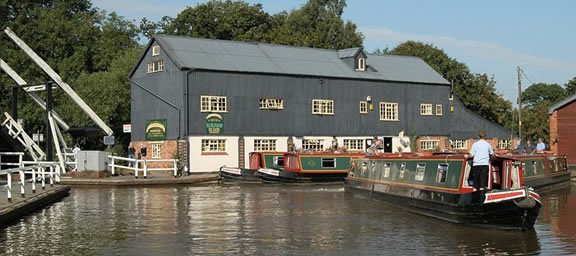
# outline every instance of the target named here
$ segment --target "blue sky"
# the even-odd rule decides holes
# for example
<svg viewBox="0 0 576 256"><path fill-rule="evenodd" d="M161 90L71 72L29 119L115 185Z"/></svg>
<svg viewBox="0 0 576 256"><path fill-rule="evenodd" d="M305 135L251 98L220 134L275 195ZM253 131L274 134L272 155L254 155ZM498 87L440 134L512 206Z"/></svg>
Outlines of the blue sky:
<svg viewBox="0 0 576 256"><path fill-rule="evenodd" d="M547 1L525 0L495 0L473 1L445 0L430 1L420 0L348 0L342 17L356 24L365 37L364 48L369 52L379 48L392 48L404 41L412 40L430 43L443 50L451 57L466 64L473 73L484 73L495 76L497 92L515 103L517 95L517 78L516 69L519 65L526 76L522 80L523 89L534 83L557 83L563 85L576 75L576 22L573 17L576 9L576 1L565 0ZM205 1L165 0L91 0L94 6L137 21L144 17L155 21L164 16L174 17L188 6L193 7ZM271 14L284 10L298 9L306 0L248 0L250 4L261 3L265 11Z"/></svg>

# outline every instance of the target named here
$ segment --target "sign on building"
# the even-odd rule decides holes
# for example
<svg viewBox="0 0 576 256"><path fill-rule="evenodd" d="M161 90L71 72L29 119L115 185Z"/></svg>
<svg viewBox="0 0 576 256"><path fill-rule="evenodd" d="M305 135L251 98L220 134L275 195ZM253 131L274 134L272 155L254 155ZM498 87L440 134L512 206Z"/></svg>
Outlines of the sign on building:
<svg viewBox="0 0 576 256"><path fill-rule="evenodd" d="M209 114L206 118L206 132L209 134L222 134L223 132L223 123L222 116L218 114Z"/></svg>
<svg viewBox="0 0 576 256"><path fill-rule="evenodd" d="M147 123L145 132L145 136L146 140L151 141L165 140L166 138L166 119L157 119L153 120L149 120Z"/></svg>

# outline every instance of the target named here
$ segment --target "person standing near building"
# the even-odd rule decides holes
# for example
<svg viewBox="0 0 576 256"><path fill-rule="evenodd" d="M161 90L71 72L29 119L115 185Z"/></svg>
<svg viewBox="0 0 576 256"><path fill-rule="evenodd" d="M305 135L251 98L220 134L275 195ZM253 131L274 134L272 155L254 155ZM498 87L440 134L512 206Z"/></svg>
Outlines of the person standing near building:
<svg viewBox="0 0 576 256"><path fill-rule="evenodd" d="M479 131L478 136L479 140L474 143L471 148L470 152L470 156L473 157L472 166L471 170L473 177L473 187L475 191L487 189L488 187L488 179L490 162L490 158L494 153L493 149L490 143L485 140L486 135L484 131Z"/></svg>
<svg viewBox="0 0 576 256"><path fill-rule="evenodd" d="M543 141L541 137L540 139L539 137L538 142L536 146L536 149L537 153L543 153L544 150L546 150L546 145Z"/></svg>

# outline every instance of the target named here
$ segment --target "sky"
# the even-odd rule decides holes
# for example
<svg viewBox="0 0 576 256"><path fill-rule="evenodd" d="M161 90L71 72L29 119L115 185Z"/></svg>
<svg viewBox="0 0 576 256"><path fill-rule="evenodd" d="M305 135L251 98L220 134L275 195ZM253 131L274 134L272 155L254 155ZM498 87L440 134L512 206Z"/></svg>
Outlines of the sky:
<svg viewBox="0 0 576 256"><path fill-rule="evenodd" d="M576 9L576 1L566 0L547 1L527 0L489 0L477 1L443 0L430 1L422 0L348 0L342 19L355 23L364 36L364 50L370 53L376 49L393 48L403 42L410 40L429 43L442 50L449 56L467 65L472 73L485 73L495 78L497 92L515 104L518 92L517 66L524 72L521 79L522 91L534 83L556 83L562 86L576 76L576 21L573 14ZM92 0L93 6L138 22L142 17L156 22L164 16L174 17L187 7L192 7L208 1L162 0ZM251 4L261 3L265 12L271 14L300 8L307 0L246 0Z"/></svg>

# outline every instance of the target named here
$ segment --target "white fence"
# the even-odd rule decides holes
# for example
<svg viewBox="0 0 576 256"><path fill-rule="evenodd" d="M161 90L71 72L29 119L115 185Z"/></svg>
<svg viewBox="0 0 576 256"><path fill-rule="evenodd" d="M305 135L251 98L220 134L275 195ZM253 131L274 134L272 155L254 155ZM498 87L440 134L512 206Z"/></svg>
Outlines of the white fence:
<svg viewBox="0 0 576 256"><path fill-rule="evenodd" d="M58 183L60 182L60 166L58 162L54 162L47 164L41 164L30 166L19 166L19 167L2 170L0 170L0 176L6 175L7 184L5 185L7 189L7 196L8 202L12 202L12 184L13 186L12 177L12 173L18 173L20 181L14 183L19 183L20 187L20 191L21 197L25 197L26 191L25 182L30 182L31 184L32 193L36 193L36 183L39 182L41 183L41 187L44 191L46 184L46 178L48 177L49 182L50 186L53 186L55 182ZM31 178L26 181L26 174L30 174Z"/></svg>
<svg viewBox="0 0 576 256"><path fill-rule="evenodd" d="M135 178L139 178L139 173L142 172L143 178L147 178L148 171L172 171L174 177L178 177L179 173L178 166L178 159L161 159L141 160L130 158L115 156L109 156L110 160L111 160L109 165L112 176L116 174L116 169L125 169L134 171ZM156 168L148 167L148 163L171 163L171 167L164 168L154 167ZM122 163L126 164L128 165L122 165Z"/></svg>

